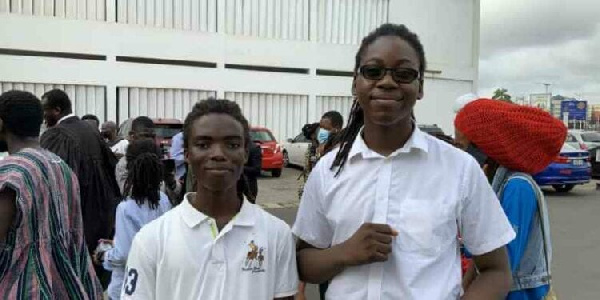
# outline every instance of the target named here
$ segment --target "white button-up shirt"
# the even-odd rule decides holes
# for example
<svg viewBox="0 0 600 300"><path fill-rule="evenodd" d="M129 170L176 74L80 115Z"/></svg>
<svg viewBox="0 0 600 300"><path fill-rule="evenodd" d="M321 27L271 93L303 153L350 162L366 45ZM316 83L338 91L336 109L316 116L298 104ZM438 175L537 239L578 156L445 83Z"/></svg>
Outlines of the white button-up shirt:
<svg viewBox="0 0 600 300"><path fill-rule="evenodd" d="M122 299L186 299L241 300L270 299L291 296L297 293L298 279L296 263L294 238L287 224L255 205L245 200L238 215L233 219L218 233L215 220L203 214L190 205L188 194L182 203L158 219L143 227L134 239L127 264L126 278L122 293Z"/></svg>
<svg viewBox="0 0 600 300"><path fill-rule="evenodd" d="M411 137L402 148L385 157L369 149L360 135L353 144L348 160L341 173L336 177L336 169L329 170L338 151L333 151L321 159L307 181L293 232L301 239L318 248L325 248L342 243L350 238L363 223L379 223L388 224L399 233L393 241L392 251L387 262L348 267L333 279L327 291L326 299L360 300L401 299L458 299L461 294L461 274L458 239L459 228L465 244L474 255L485 254L505 245L513 239L515 235L494 193L475 160L465 153L416 129Z"/></svg>

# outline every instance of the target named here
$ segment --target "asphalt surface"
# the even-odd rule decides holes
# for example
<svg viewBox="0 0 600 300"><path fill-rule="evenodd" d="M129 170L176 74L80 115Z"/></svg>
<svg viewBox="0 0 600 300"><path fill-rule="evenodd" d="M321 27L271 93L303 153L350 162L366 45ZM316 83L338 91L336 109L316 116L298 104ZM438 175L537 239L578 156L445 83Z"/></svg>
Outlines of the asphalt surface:
<svg viewBox="0 0 600 300"><path fill-rule="evenodd" d="M563 194L554 192L550 189L544 189L549 207L553 248L553 268L554 288L559 299L594 300L600 299L600 234L600 191L596 191L594 183L583 186L578 186L572 192ZM281 178L271 178L267 175L259 180L259 197L258 202L270 212L292 225L295 219L297 208L298 189L301 183L297 180L300 170L286 168ZM319 300L316 287L309 285L307 289L307 300Z"/></svg>

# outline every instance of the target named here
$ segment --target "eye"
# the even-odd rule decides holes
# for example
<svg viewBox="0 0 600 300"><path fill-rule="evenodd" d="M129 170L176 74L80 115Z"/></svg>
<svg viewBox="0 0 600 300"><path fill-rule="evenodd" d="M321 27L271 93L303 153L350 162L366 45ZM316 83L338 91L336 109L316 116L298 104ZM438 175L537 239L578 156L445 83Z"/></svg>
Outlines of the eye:
<svg viewBox="0 0 600 300"><path fill-rule="evenodd" d="M366 65L361 68L361 69L363 77L367 79L380 79L385 71L385 69L379 66L373 65Z"/></svg>
<svg viewBox="0 0 600 300"><path fill-rule="evenodd" d="M413 81L418 77L418 73L416 70L405 68L399 68L394 71L394 73L396 80L402 82L406 82L408 83Z"/></svg>
<svg viewBox="0 0 600 300"><path fill-rule="evenodd" d="M233 143L229 143L228 146L231 149L239 149L241 146L241 144L236 142L231 142Z"/></svg>
<svg viewBox="0 0 600 300"><path fill-rule="evenodd" d="M200 141L196 143L196 147L202 149L207 149L211 146L206 142Z"/></svg>

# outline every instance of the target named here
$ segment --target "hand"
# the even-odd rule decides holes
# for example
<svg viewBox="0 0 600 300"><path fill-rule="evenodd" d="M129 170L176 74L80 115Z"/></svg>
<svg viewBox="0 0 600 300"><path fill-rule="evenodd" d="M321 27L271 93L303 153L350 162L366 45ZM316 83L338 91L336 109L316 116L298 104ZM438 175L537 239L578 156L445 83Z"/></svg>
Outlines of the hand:
<svg viewBox="0 0 600 300"><path fill-rule="evenodd" d="M347 266L353 266L367 264L375 262L380 262L387 261L388 257L392 250L392 245L393 238L399 234L387 224L379 224L365 223L356 231L352 237L340 245L343 260Z"/></svg>

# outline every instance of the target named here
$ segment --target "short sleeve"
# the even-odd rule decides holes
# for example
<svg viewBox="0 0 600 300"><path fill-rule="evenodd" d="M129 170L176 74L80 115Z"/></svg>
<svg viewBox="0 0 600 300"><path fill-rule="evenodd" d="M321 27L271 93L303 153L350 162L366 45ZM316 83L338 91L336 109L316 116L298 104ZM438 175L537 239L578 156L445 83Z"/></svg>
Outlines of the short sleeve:
<svg viewBox="0 0 600 300"><path fill-rule="evenodd" d="M326 164L322 163L317 165L315 169L311 173L304 187L295 223L292 232L300 239L315 247L324 249L331 246L333 235L333 231L326 218L326 214L323 210L323 202L325 195L323 188L323 182L322 167Z"/></svg>
<svg viewBox="0 0 600 300"><path fill-rule="evenodd" d="M504 246L515 238L515 233L507 218L505 213L502 208L499 201L483 173L474 160L469 160L468 166L466 167L462 186L463 194L462 198L459 224L464 244L471 253L476 256L485 254Z"/></svg>
<svg viewBox="0 0 600 300"><path fill-rule="evenodd" d="M294 237L285 223L285 230L280 238L278 243L277 264L276 268L277 270L276 276L275 293L275 298L280 298L294 296L298 291L298 286L299 280L297 268L295 244Z"/></svg>
<svg viewBox="0 0 600 300"><path fill-rule="evenodd" d="M122 289L121 299L155 299L156 279L156 259L152 254L148 252L149 247L143 243L143 238L140 233L134 238L127 263L127 267L124 276L124 283Z"/></svg>

